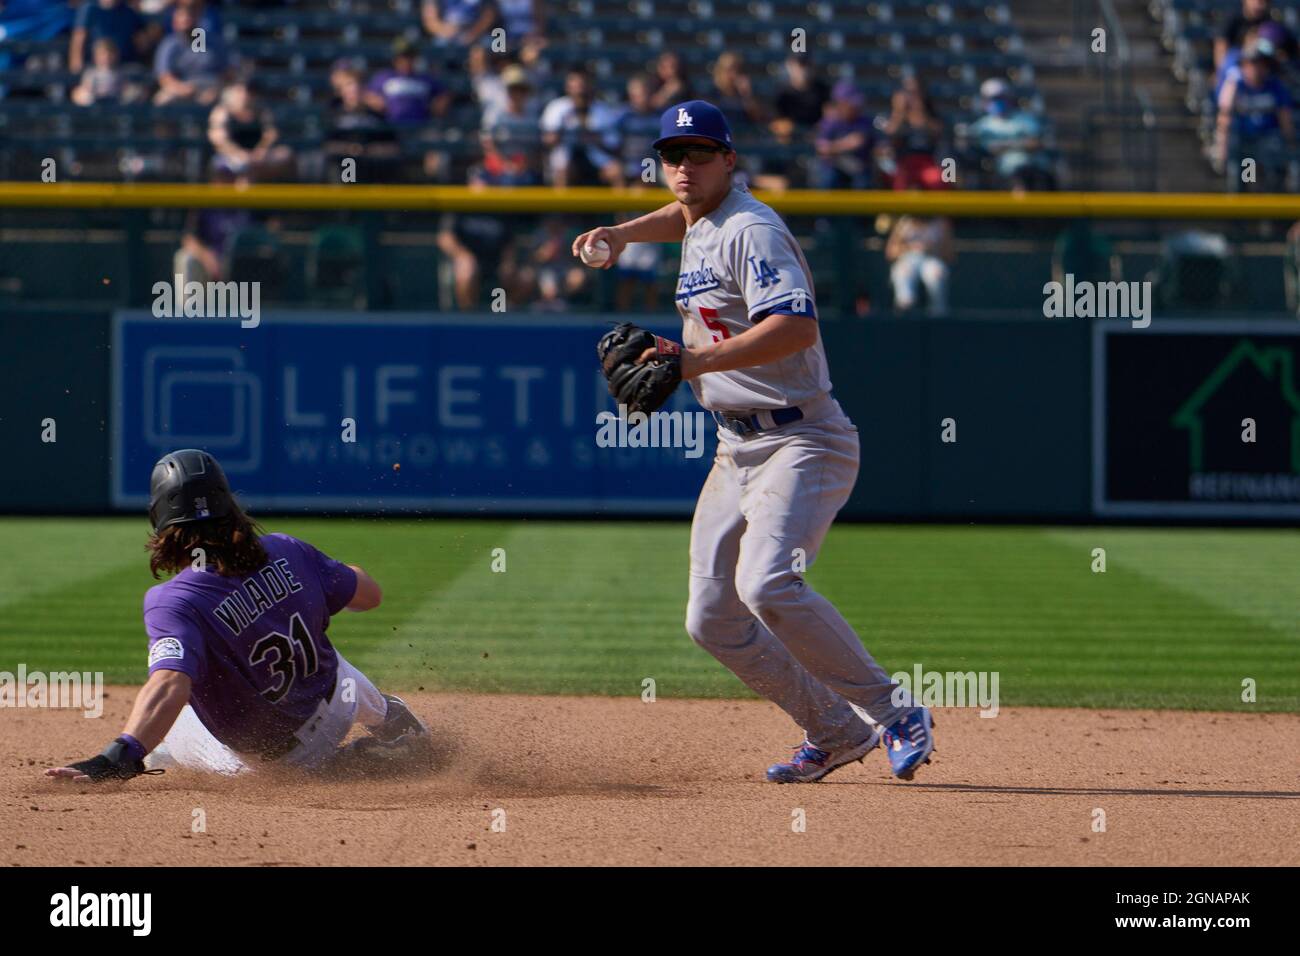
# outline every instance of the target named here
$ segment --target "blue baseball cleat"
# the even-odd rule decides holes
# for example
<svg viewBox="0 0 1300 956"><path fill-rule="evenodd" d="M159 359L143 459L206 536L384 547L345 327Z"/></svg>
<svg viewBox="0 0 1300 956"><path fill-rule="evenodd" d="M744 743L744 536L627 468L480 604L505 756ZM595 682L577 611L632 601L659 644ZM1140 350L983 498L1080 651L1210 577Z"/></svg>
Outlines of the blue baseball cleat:
<svg viewBox="0 0 1300 956"><path fill-rule="evenodd" d="M930 762L930 756L934 750L933 719L928 708L918 707L907 716L885 729L882 736L893 774L903 780L911 780L916 770L921 764Z"/></svg>
<svg viewBox="0 0 1300 956"><path fill-rule="evenodd" d="M766 779L771 783L811 783L819 780L841 766L854 761L859 761L879 743L880 732L873 732L862 742L838 751L828 752L815 747L806 740L796 749L793 757L789 762L775 764L766 770Z"/></svg>

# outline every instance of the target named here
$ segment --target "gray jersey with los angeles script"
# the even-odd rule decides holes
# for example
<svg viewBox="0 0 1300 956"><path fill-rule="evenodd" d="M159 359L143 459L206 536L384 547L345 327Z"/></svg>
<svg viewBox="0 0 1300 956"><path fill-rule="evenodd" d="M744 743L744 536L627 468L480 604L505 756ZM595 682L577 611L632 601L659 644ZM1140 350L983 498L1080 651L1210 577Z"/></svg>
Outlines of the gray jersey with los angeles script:
<svg viewBox="0 0 1300 956"><path fill-rule="evenodd" d="M797 242L779 215L738 183L715 210L690 225L685 232L676 303L684 322L683 341L687 347L705 347L750 329L769 315L780 313L818 317L811 272ZM729 411L772 409L805 403L831 389L823 345L819 334L815 344L789 357L761 366L701 375L690 382L697 399L705 409Z"/></svg>

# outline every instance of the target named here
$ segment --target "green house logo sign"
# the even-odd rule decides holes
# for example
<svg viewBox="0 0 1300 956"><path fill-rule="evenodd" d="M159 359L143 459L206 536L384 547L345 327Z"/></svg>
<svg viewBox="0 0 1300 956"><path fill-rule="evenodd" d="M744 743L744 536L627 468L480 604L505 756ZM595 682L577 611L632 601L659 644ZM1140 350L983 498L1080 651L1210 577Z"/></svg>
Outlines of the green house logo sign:
<svg viewBox="0 0 1300 956"><path fill-rule="evenodd" d="M1252 366L1263 379L1275 385L1290 411L1290 467L1293 472L1300 473L1300 396L1294 380L1293 355L1289 349L1281 347L1260 348L1248 340L1241 340L1194 391L1172 416L1171 423L1174 427L1186 430L1188 434L1189 462L1192 473L1205 471L1204 459L1205 439L1202 418L1205 406L1226 383L1240 370Z"/></svg>

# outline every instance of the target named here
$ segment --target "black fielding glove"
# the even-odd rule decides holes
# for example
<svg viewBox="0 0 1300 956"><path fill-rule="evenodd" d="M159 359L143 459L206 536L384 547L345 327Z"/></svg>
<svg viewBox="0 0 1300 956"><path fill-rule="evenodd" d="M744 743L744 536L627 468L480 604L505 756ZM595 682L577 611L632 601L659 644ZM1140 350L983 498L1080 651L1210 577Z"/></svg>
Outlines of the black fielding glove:
<svg viewBox="0 0 1300 956"><path fill-rule="evenodd" d="M622 323L603 336L597 344L597 353L612 396L630 412L652 413L663 405L681 382L681 346L677 343L654 334L630 323ZM639 364L636 359L648 349L654 349L655 357Z"/></svg>

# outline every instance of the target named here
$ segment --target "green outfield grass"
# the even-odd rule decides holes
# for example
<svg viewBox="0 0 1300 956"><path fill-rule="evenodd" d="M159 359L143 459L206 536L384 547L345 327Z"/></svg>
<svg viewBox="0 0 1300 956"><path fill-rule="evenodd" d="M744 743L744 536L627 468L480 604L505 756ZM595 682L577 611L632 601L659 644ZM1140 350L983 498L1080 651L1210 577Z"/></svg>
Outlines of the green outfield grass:
<svg viewBox="0 0 1300 956"><path fill-rule="evenodd" d="M888 670L997 670L1003 706L1023 704L1300 711L1300 623L1295 575L1300 563L1300 535L1282 530L875 526L842 524L834 529L809 580L837 604ZM337 616L329 635L346 655L387 688L637 695L644 677L654 677L659 697L746 697L746 689L684 634L688 526L683 523L339 519L268 520L266 528L300 536L341 559L366 566L386 590L378 611ZM140 617L142 593L152 583L142 548L145 526L141 519L9 518L0 522L0 670L102 670L112 682L140 682L146 645ZM1107 573L1091 573L1091 550L1106 548ZM1240 702L1244 678L1257 681L1258 703ZM506 573L490 570L494 548L506 549Z"/></svg>

